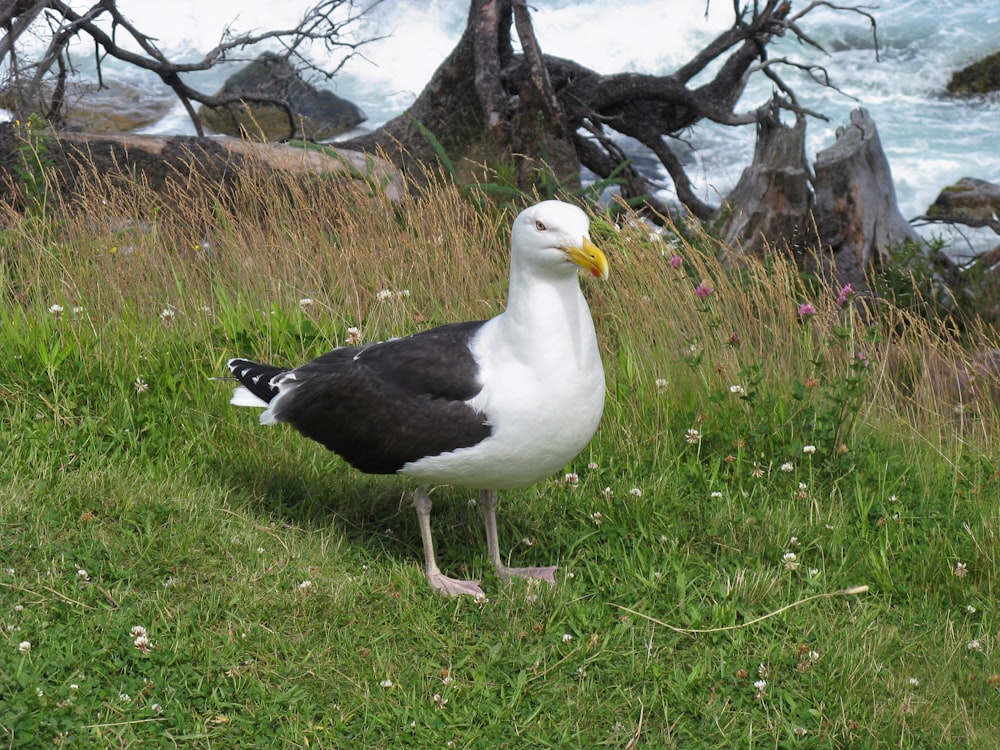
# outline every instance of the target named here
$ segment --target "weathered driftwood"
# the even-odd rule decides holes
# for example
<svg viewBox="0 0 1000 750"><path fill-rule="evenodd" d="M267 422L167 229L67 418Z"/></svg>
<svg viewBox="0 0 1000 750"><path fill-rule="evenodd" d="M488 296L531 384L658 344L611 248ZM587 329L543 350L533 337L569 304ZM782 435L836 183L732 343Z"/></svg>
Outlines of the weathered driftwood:
<svg viewBox="0 0 1000 750"><path fill-rule="evenodd" d="M796 251L806 247L810 212L812 205L809 182L809 172L804 149L806 124L803 116L797 116L793 126L786 126L778 119L777 112L772 112L758 122L756 147L751 165L744 170L738 182L725 201L726 217L720 229L720 237L725 247L738 254L752 255L759 254L767 247L782 246Z"/></svg>
<svg viewBox="0 0 1000 750"><path fill-rule="evenodd" d="M81 184L101 175L124 186L139 183L155 192L162 192L169 184L184 185L193 177L202 178L205 183L216 183L223 194L240 175L250 171L276 172L308 178L323 175L366 175L385 183L390 196L402 193L402 186L393 168L384 160L353 151L307 149L285 144L255 142L229 137L202 138L193 136L101 135L74 133L35 133L28 141L16 125L0 123L0 201L12 205L19 205L19 184L25 171L35 169L43 162L51 186L64 196L72 196Z"/></svg>
<svg viewBox="0 0 1000 750"><path fill-rule="evenodd" d="M850 124L837 130L834 144L816 155L814 184L815 198L814 218L816 231L821 243L821 259L832 260L835 276L839 282L852 284L856 289L865 288L866 272L887 257L889 250L908 241L918 241L919 237L899 211L890 168L881 145L874 121L865 109L859 107L850 114Z"/></svg>

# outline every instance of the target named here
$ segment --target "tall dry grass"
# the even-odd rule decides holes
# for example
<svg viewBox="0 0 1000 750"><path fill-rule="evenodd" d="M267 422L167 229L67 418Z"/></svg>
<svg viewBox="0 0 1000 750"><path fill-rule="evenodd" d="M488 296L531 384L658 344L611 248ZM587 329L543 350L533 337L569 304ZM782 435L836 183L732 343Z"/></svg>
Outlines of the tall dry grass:
<svg viewBox="0 0 1000 750"><path fill-rule="evenodd" d="M342 342L349 326L360 327L366 340L402 335L451 320L488 317L500 311L505 300L509 226L518 206L484 207L468 200L462 190L445 180L412 189L396 201L366 181L338 177L305 179L252 169L235 177L227 190L189 175L179 175L158 194L139 181L93 172L81 192L54 205L46 216L7 214L2 264L8 303L41 311L53 304L84 306L95 325L127 315L155 317L167 309L190 321L220 315L230 327L250 309L265 317L276 310L296 310L302 298L315 301L307 312L332 343ZM791 259L777 251L763 258L748 258L737 268L723 266L709 237L689 229L658 234L629 214L618 228L598 218L592 232L611 258L612 276L606 284L584 282L603 343L611 391L611 415L643 421L638 413L658 409L665 379L670 397L685 399L698 390L723 390L753 372L774 389L789 389L793 382L847 378L860 353L871 364L862 421L940 444L959 439L994 445L998 386L994 332L979 328L960 341L921 318L880 301L858 300L843 309L835 303L839 290L801 275ZM879 329L874 343L863 340L868 321ZM804 321L797 308L808 301L817 312ZM237 352L290 359L296 352ZM702 299L695 292L699 283L713 291ZM380 291L410 293L383 300ZM678 427L661 421L657 432Z"/></svg>

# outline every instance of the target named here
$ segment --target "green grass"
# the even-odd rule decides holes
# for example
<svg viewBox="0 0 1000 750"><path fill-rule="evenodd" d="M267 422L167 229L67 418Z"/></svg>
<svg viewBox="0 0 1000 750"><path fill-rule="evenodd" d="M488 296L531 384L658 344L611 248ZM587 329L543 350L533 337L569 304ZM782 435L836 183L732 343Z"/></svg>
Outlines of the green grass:
<svg viewBox="0 0 1000 750"><path fill-rule="evenodd" d="M597 220L593 232L613 263L608 284L585 283L602 340L610 389L605 420L592 445L561 476L501 497L500 542L518 565L559 563L556 588L502 583L490 571L472 491L447 487L435 489L435 534L444 571L483 577L489 602L436 597L423 581L419 535L404 479L363 476L289 429L259 427L254 411L229 407L230 384L213 381L229 356L250 355L291 364L345 342L352 325L369 341L502 309L510 212L480 213L445 185L393 205L364 185L319 182L306 189L248 177L224 203L203 186L179 185L173 202L94 177L94 193L48 214L6 217L1 245L3 367L0 382L0 744L9 747L554 747L615 747L988 747L1000 718L1000 621L996 614L1000 513L992 384L972 356L990 337L956 343L909 313L881 304L840 308L834 291L801 276L779 255L726 271L694 240L665 241ZM808 300L818 313L801 319L797 307ZM136 645L135 625L145 628L149 644ZM380 300L380 289L411 293Z"/></svg>

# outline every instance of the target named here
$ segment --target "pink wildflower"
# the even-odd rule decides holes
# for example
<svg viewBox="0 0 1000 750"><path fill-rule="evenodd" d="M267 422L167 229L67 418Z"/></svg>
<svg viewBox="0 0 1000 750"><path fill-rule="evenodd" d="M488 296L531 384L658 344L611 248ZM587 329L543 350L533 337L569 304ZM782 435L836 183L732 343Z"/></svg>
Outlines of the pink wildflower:
<svg viewBox="0 0 1000 750"><path fill-rule="evenodd" d="M680 267L683 263L683 259L678 255L672 255L669 259L669 263L672 268L676 269Z"/></svg>
<svg viewBox="0 0 1000 750"><path fill-rule="evenodd" d="M714 289L706 284L698 284L695 289L695 293L696 297L700 299L704 299L708 297L714 293Z"/></svg>
<svg viewBox="0 0 1000 750"><path fill-rule="evenodd" d="M798 315L801 317L806 317L814 315L818 312L816 308L813 304L807 302L800 305L798 309Z"/></svg>
<svg viewBox="0 0 1000 750"><path fill-rule="evenodd" d="M842 287L835 303L840 307L844 306L854 294L851 284L847 284Z"/></svg>

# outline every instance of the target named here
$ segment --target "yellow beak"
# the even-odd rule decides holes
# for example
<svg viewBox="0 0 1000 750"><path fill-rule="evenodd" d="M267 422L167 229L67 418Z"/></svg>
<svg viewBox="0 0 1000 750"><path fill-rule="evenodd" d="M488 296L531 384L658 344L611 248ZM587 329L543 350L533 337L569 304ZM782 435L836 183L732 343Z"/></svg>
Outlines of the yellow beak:
<svg viewBox="0 0 1000 750"><path fill-rule="evenodd" d="M588 238L584 237L580 246L562 247L564 251L572 261L588 271L597 278L606 279L609 274L609 265L605 254Z"/></svg>

